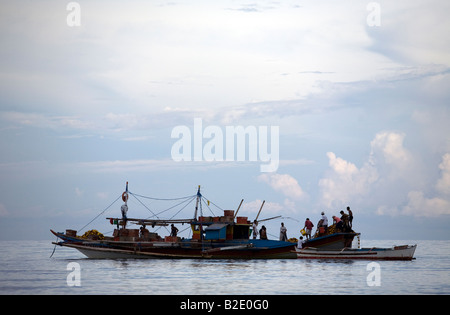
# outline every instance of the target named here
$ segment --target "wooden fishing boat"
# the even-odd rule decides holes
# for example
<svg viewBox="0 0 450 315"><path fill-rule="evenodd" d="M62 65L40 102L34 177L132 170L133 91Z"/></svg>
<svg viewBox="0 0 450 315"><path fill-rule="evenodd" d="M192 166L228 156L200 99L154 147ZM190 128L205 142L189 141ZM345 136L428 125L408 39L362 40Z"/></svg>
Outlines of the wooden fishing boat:
<svg viewBox="0 0 450 315"><path fill-rule="evenodd" d="M404 245L400 246L394 246L390 248L376 248L378 247L356 249L348 248L344 248L341 250L326 250L308 247L300 249L296 248L297 257L301 259L352 259L375 260L412 260L416 249L417 245Z"/></svg>
<svg viewBox="0 0 450 315"><path fill-rule="evenodd" d="M360 233L356 233L352 231L348 232L336 232L323 235L318 234L314 237L304 242L304 247L318 248L322 250L340 250L344 248L351 248L354 237L360 235Z"/></svg>
<svg viewBox="0 0 450 315"><path fill-rule="evenodd" d="M161 219L107 218L111 224L117 224L112 236L105 236L96 231L83 236L77 236L77 231L71 230L60 232L51 231L60 241L53 242L53 244L76 249L90 258L110 258L114 259L131 258L201 258L224 259L293 259L297 257L295 251L296 243L272 240L250 239L252 225L247 217L238 217L237 214L242 202L236 212L232 210L224 210L224 216L205 217L201 214L202 196L199 188L196 197L196 202L194 218L190 219ZM174 236L161 237L155 233L150 233L145 226L167 226L171 224L189 224L192 232L192 238L184 239ZM127 182L126 190L122 196L122 200L127 203L129 192ZM125 226L132 223L141 225L141 229L130 229Z"/></svg>

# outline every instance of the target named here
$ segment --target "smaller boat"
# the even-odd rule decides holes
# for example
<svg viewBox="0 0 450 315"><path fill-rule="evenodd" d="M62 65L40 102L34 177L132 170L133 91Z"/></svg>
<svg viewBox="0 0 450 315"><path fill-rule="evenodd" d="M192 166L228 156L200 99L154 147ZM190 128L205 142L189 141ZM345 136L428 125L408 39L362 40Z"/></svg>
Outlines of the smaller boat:
<svg viewBox="0 0 450 315"><path fill-rule="evenodd" d="M344 248L341 250L323 250L316 248L308 247L300 249L296 248L297 257L301 259L352 259L375 260L412 260L416 249L417 245L403 245L401 246L394 246L390 248L376 248L378 247L356 249L350 248Z"/></svg>

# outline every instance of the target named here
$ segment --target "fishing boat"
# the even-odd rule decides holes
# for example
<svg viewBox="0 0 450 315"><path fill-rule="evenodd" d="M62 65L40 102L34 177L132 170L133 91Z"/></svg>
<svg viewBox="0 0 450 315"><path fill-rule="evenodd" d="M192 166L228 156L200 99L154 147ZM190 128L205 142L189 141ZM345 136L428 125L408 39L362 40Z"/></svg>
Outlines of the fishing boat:
<svg viewBox="0 0 450 315"><path fill-rule="evenodd" d="M304 247L308 247L317 248L323 250L340 250L346 248L351 248L355 236L359 236L360 234L353 231L343 232L345 231L333 231L333 232L329 229L328 233L321 234L317 232L314 237L304 242Z"/></svg>
<svg viewBox="0 0 450 315"><path fill-rule="evenodd" d="M341 250L323 250L323 249L307 247L302 249L296 248L297 257L301 259L352 259L375 260L412 260L416 249L417 245L402 245L400 246L394 246L390 248L376 248L378 247L356 249L350 248L344 248Z"/></svg>
<svg viewBox="0 0 450 315"><path fill-rule="evenodd" d="M261 239L250 239L252 225L247 217L237 216L239 210L242 204L242 200L237 210L223 210L223 216L204 216L202 212L203 197L198 186L196 201L194 217L186 219L162 219L155 215L147 219L128 218L123 214L121 218L115 217L106 218L113 225L117 226L112 236L105 236L94 229L79 237L76 230L68 230L61 232L50 231L59 239L52 244L76 249L89 258L108 258L112 259L135 258L200 258L223 259L293 259L297 258L295 251L296 243L275 240ZM149 232L146 227L169 226L169 224L189 224L192 234L191 238L182 238L173 235L162 238L156 233ZM128 182L125 192L121 195L126 207L130 195L139 196L128 191ZM141 225L140 229L133 229L127 228L127 224Z"/></svg>

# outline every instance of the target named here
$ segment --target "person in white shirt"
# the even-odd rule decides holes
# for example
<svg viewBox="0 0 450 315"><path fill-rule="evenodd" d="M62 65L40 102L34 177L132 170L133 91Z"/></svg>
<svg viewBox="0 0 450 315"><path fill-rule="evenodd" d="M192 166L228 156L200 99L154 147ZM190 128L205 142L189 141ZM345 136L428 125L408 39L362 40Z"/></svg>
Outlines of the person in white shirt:
<svg viewBox="0 0 450 315"><path fill-rule="evenodd" d="M123 223L123 228L125 228L127 219L127 215L128 207L126 203L121 206L122 219Z"/></svg>
<svg viewBox="0 0 450 315"><path fill-rule="evenodd" d="M298 249L302 249L303 248L303 244L306 242L303 240L303 236L300 236L300 237L298 241L297 247Z"/></svg>
<svg viewBox="0 0 450 315"><path fill-rule="evenodd" d="M255 220L254 220L252 228L253 230L253 239L256 239L258 235L258 222Z"/></svg>
<svg viewBox="0 0 450 315"><path fill-rule="evenodd" d="M322 217L322 225L320 226L324 227L326 233L328 225L328 221L327 217L324 212L321 213Z"/></svg>
<svg viewBox="0 0 450 315"><path fill-rule="evenodd" d="M280 241L286 241L288 240L287 235L287 229L284 225L284 223L281 223L280 232Z"/></svg>

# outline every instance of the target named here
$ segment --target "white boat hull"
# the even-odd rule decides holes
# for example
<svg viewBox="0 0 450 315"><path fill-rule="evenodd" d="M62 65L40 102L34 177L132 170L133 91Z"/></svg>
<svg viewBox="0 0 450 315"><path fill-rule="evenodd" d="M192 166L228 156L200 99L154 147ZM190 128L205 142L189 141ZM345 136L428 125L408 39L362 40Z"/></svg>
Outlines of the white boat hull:
<svg viewBox="0 0 450 315"><path fill-rule="evenodd" d="M395 246L391 248L373 248L351 249L344 248L343 250L323 250L312 248L296 249L297 257L301 259L353 259L376 260L412 260L417 245L405 245L401 246Z"/></svg>

